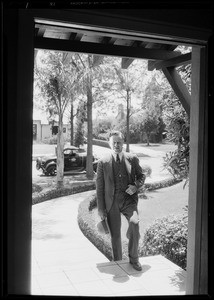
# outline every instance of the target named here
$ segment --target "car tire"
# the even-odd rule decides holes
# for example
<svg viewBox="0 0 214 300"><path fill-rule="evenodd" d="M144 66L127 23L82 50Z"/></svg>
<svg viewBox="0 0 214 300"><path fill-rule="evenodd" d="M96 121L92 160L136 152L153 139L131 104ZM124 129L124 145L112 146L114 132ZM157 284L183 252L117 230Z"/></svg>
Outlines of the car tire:
<svg viewBox="0 0 214 300"><path fill-rule="evenodd" d="M53 166L48 167L47 170L47 174L50 176L55 176L56 174L56 166L53 165Z"/></svg>

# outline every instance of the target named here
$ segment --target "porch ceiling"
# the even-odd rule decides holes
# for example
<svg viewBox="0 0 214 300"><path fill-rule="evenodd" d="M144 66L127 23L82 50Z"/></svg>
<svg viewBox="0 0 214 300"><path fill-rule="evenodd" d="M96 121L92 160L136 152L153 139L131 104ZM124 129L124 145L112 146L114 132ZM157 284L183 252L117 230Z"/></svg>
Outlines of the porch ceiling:
<svg viewBox="0 0 214 300"><path fill-rule="evenodd" d="M37 19L35 22L35 32L34 45L35 49L45 49L69 52L75 52L84 53L107 56L107 55L121 57L121 68L126 69L130 66L134 59L144 59L148 60L148 70L161 69L165 75L177 96L181 102L188 115L190 114L190 100L191 96L182 80L176 70L177 66L189 64L191 63L191 52L183 54L176 48L181 44L176 43L176 41L170 39L166 40L158 36L152 37L147 34L143 34L109 29L110 28L94 28L91 26L66 23L55 21L42 20Z"/></svg>
<svg viewBox="0 0 214 300"><path fill-rule="evenodd" d="M35 23L35 49L48 49L75 52L117 56L122 57L121 65L124 69L128 68L134 59L139 58L148 60L148 69L152 70L155 68L160 69L162 65L175 66L187 63L190 63L191 57L191 52L188 56L182 55L180 51L176 50L177 46L180 45L172 41L172 44L168 41L162 41L156 37L155 40L148 36L132 35L132 33L117 33L107 30L78 27L74 25L56 22L55 24L40 20Z"/></svg>

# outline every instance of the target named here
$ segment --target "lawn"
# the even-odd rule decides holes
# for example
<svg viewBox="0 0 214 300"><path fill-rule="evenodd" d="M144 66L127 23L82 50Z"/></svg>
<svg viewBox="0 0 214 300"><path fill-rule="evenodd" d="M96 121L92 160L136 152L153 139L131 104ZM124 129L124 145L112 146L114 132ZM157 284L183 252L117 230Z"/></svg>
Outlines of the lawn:
<svg viewBox="0 0 214 300"><path fill-rule="evenodd" d="M140 222L140 229L141 237L143 237L146 229L158 218L161 218L170 214L178 214L183 212L183 208L188 204L188 185L183 189L184 182L182 182L177 184L170 187L160 189L147 192L147 199L139 199L138 206ZM127 229L128 223L123 216L122 227L122 235L125 239L125 234Z"/></svg>

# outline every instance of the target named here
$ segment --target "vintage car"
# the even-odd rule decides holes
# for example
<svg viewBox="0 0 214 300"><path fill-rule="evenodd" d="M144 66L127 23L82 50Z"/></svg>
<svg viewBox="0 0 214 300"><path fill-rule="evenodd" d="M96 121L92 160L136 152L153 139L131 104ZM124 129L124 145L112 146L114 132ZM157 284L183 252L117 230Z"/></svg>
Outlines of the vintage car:
<svg viewBox="0 0 214 300"><path fill-rule="evenodd" d="M78 148L74 146L71 146L64 149L64 173L69 172L82 172L86 170L86 165L87 153L82 149ZM57 159L56 155L52 155L54 156L46 156L38 157L36 160L36 168L37 170L41 169L45 175L52 176L56 175L57 163ZM96 172L98 159L93 156L93 166L94 172Z"/></svg>

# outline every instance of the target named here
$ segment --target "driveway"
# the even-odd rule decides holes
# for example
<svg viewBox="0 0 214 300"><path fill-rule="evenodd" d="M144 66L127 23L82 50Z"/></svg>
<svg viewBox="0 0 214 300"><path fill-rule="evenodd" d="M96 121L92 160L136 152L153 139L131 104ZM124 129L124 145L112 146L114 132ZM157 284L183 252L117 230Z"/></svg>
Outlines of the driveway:
<svg viewBox="0 0 214 300"><path fill-rule="evenodd" d="M147 146L144 144L130 144L130 152L137 154L139 158L141 166L146 165L150 166L152 170L151 177L146 178L146 183L150 183L156 181L164 180L172 177L168 171L163 169L163 158L167 152L176 150L176 146L171 144L151 144L151 146ZM36 157L46 155L51 155L55 153L55 149L56 145L40 144L33 144L33 149L32 172L32 179L33 183L51 183L55 177L47 176L43 175L41 171L36 169L36 163L35 161ZM108 148L101 147L99 146L93 145L93 154L99 157L103 156L111 150ZM67 179L71 178L76 173L71 173L66 175ZM79 175L76 174L77 180ZM125 150L126 145L124 145ZM87 151L87 148L84 149Z"/></svg>

